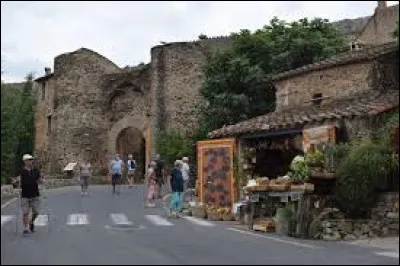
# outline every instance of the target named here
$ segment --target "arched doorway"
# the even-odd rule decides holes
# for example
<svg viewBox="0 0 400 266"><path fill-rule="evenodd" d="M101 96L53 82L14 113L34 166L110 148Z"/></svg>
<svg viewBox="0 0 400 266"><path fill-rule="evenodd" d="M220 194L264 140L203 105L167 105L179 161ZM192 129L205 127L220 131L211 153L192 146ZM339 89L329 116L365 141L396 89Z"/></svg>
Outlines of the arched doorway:
<svg viewBox="0 0 400 266"><path fill-rule="evenodd" d="M127 162L129 154L132 154L136 162L137 166L137 170L135 176L135 183L139 183L143 180L145 171L145 141L144 137L142 133L139 129L132 127L127 127L120 132L116 140L116 152L121 155L122 159ZM126 176L126 168L124 175Z"/></svg>

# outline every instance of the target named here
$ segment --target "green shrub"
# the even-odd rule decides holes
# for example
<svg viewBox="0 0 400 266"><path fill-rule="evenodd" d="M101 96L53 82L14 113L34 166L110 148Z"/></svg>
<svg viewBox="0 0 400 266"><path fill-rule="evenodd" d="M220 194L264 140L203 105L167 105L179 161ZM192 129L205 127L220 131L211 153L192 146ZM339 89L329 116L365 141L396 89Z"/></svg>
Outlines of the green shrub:
<svg viewBox="0 0 400 266"><path fill-rule="evenodd" d="M193 145L196 143L177 132L171 131L160 135L156 140L156 148L162 157L169 165L173 164L175 160L180 160L185 156L193 158Z"/></svg>
<svg viewBox="0 0 400 266"><path fill-rule="evenodd" d="M331 143L327 143L324 149L325 161L325 167L327 170L331 172L335 172L343 160L347 155L349 152L351 144L349 143L333 143L329 142Z"/></svg>
<svg viewBox="0 0 400 266"><path fill-rule="evenodd" d="M385 185L387 178L392 172L396 166L396 163L392 156L389 149L384 145L368 140L363 140L355 144L353 143L347 156L345 157L337 170L337 176L336 199L342 211L351 216L359 216L365 214L375 204L377 196L377 189Z"/></svg>
<svg viewBox="0 0 400 266"><path fill-rule="evenodd" d="M314 151L316 152L310 152L306 154L305 159L308 166L313 167L324 167L325 160L325 156L322 152L318 151Z"/></svg>

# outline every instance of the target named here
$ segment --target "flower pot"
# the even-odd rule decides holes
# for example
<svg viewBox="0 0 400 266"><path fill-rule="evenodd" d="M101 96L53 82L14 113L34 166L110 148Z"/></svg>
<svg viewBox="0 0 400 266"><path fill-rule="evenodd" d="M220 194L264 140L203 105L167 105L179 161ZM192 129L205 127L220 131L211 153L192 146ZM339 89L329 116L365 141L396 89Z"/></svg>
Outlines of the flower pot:
<svg viewBox="0 0 400 266"><path fill-rule="evenodd" d="M222 219L221 214L214 212L207 212L207 216L208 220L213 221L221 221Z"/></svg>
<svg viewBox="0 0 400 266"><path fill-rule="evenodd" d="M231 221L235 220L233 215L231 214L223 214L222 216L222 220L225 221Z"/></svg>
<svg viewBox="0 0 400 266"><path fill-rule="evenodd" d="M207 215L207 214L206 210L201 208L196 207L194 208L193 208L192 212L192 216L196 217L197 218L206 219Z"/></svg>

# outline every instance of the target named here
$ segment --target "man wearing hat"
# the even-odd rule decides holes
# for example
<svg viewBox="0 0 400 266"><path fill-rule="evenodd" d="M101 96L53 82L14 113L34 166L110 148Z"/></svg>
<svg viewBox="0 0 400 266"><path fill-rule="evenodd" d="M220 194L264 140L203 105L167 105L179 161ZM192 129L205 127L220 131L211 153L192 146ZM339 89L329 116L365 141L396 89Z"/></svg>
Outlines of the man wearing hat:
<svg viewBox="0 0 400 266"><path fill-rule="evenodd" d="M38 215L39 211L40 202L39 197L40 196L39 189L39 184L41 181L41 176L39 170L33 167L33 161L34 157L29 154L25 154L22 159L23 161L23 167L21 170L19 175L15 181L14 186L20 185L19 186L21 189L21 207L23 211L23 219L24 229L23 234L29 234L30 232L34 232L34 221ZM32 215L29 221L29 214L32 209Z"/></svg>

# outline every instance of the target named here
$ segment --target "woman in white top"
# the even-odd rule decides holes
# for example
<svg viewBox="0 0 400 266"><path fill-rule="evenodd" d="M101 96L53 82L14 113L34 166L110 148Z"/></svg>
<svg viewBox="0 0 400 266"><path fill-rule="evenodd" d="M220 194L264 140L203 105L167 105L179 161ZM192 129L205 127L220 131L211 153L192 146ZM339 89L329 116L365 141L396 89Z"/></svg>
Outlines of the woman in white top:
<svg viewBox="0 0 400 266"><path fill-rule="evenodd" d="M133 158L132 154L129 154L128 157L127 165L128 169L128 176L127 174L129 184L129 188L131 188L133 187L134 177L136 169L136 162Z"/></svg>

